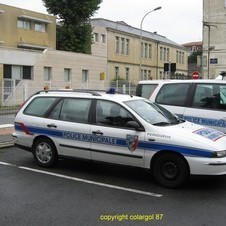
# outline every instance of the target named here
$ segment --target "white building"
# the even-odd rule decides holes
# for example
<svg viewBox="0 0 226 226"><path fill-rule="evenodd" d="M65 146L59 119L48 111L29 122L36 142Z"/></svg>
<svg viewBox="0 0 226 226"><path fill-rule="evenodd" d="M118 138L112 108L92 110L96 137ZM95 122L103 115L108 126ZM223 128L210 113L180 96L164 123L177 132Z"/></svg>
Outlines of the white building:
<svg viewBox="0 0 226 226"><path fill-rule="evenodd" d="M226 0L203 0L203 60L203 68L204 78L214 78L222 71L226 71Z"/></svg>

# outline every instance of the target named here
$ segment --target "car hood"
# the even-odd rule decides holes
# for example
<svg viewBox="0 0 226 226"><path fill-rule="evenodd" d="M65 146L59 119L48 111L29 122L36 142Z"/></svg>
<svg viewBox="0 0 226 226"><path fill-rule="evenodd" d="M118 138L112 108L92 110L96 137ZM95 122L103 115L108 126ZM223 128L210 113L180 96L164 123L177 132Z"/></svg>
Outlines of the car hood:
<svg viewBox="0 0 226 226"><path fill-rule="evenodd" d="M203 147L213 150L225 150L226 148L226 134L222 133L221 131L215 130L211 128L205 127L192 123L188 122L184 122L176 125L161 127L164 132L165 136L170 136L171 140L175 140L180 143L184 143L184 145L188 144L192 146L198 145L199 146L205 148Z"/></svg>

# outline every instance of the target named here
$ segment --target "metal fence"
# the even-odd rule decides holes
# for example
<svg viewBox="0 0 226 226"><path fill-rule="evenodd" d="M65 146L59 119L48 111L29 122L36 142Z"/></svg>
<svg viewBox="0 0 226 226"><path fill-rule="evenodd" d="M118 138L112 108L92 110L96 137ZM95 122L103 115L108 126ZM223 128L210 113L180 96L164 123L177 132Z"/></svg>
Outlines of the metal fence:
<svg viewBox="0 0 226 226"><path fill-rule="evenodd" d="M14 125L13 127L15 115L18 110L20 105L30 96L34 93L38 91L43 90L44 87L30 87L26 83L20 80L4 79L4 80L0 89L1 96L0 109L0 147L6 146L12 144L12 137L11 135L14 130ZM113 87L116 91L126 93L130 95L135 95L136 86L130 82L124 81L117 80L119 81L113 81L108 84L104 87L106 90ZM51 84L50 89L57 89L60 87L64 87L60 84L56 85L55 86ZM82 89L90 89L89 86L84 86L80 85ZM95 90L98 90L98 84L97 84ZM91 87L95 87L92 83ZM69 87L73 89L75 87Z"/></svg>

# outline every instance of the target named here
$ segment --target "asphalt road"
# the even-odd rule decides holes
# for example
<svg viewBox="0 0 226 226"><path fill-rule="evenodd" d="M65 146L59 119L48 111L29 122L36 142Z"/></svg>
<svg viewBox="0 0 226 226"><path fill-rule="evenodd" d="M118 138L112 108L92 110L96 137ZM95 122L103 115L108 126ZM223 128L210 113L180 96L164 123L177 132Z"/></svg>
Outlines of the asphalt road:
<svg viewBox="0 0 226 226"><path fill-rule="evenodd" d="M226 221L225 206L226 208L226 176L216 177L196 177L191 180L187 186L179 189L168 189L158 186L149 175L148 171L134 168L117 166L78 160L60 160L55 168L47 169L38 167L35 163L31 154L27 152L14 147L9 148L0 149L0 226L24 226L28 225L37 226L50 226L55 225L73 226L120 225L137 225L202 226L225 225Z"/></svg>

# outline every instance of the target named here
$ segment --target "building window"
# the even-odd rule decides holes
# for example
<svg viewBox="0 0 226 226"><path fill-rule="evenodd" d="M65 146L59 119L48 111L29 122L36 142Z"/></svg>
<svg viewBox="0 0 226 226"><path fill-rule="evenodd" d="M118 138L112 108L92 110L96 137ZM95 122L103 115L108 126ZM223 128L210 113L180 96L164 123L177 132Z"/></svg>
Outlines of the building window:
<svg viewBox="0 0 226 226"><path fill-rule="evenodd" d="M82 81L84 82L88 82L89 78L89 71L87 70L82 70Z"/></svg>
<svg viewBox="0 0 226 226"><path fill-rule="evenodd" d="M35 26L35 31L44 32L46 31L46 24L41 23L37 23L36 21Z"/></svg>
<svg viewBox="0 0 226 226"><path fill-rule="evenodd" d="M176 51L176 63L180 62L179 61L179 51Z"/></svg>
<svg viewBox="0 0 226 226"><path fill-rule="evenodd" d="M160 60L165 62L169 62L169 48L161 47L160 48Z"/></svg>
<svg viewBox="0 0 226 226"><path fill-rule="evenodd" d="M152 79L151 72L151 70L146 70L142 69L141 72L141 78L139 79L143 80L147 80Z"/></svg>
<svg viewBox="0 0 226 226"><path fill-rule="evenodd" d="M148 58L151 58L152 56L152 45L150 43L148 46Z"/></svg>
<svg viewBox="0 0 226 226"><path fill-rule="evenodd" d="M9 79L21 80L22 79L30 79L30 81L33 77L32 70L33 67L29 66L25 66L11 65L4 65L3 70L3 77Z"/></svg>
<svg viewBox="0 0 226 226"><path fill-rule="evenodd" d="M147 58L148 58L148 44L146 42L144 45L144 57Z"/></svg>
<svg viewBox="0 0 226 226"><path fill-rule="evenodd" d="M183 64L184 64L184 52L180 51L176 51L176 63Z"/></svg>
<svg viewBox="0 0 226 226"><path fill-rule="evenodd" d="M181 63L184 64L184 52L182 52L182 56Z"/></svg>
<svg viewBox="0 0 226 226"><path fill-rule="evenodd" d="M99 34L98 33L94 33L94 40L95 42L99 42Z"/></svg>
<svg viewBox="0 0 226 226"><path fill-rule="evenodd" d="M142 41L141 46L140 53L141 57L144 57L144 43Z"/></svg>
<svg viewBox="0 0 226 226"><path fill-rule="evenodd" d="M141 45L141 56L145 58L151 58L152 52L152 45L147 43L142 42Z"/></svg>
<svg viewBox="0 0 226 226"><path fill-rule="evenodd" d="M120 54L124 54L129 55L130 51L130 40L125 38L116 36L115 39L115 52L119 54L120 52Z"/></svg>
<svg viewBox="0 0 226 226"><path fill-rule="evenodd" d="M16 79L17 80L21 79L22 75L22 70L21 66L16 66L18 65L14 66L16 65L12 66L12 79Z"/></svg>
<svg viewBox="0 0 226 226"><path fill-rule="evenodd" d="M115 37L115 52L118 53L119 53L119 37Z"/></svg>
<svg viewBox="0 0 226 226"><path fill-rule="evenodd" d="M64 81L66 82L70 82L71 80L71 69L65 68L64 71Z"/></svg>
<svg viewBox="0 0 226 226"><path fill-rule="evenodd" d="M166 53L166 61L169 62L169 48L167 48Z"/></svg>
<svg viewBox="0 0 226 226"><path fill-rule="evenodd" d="M152 70L148 70L148 79L152 80L151 71Z"/></svg>
<svg viewBox="0 0 226 226"><path fill-rule="evenodd" d="M160 61L164 60L163 59L163 49L164 48L160 47Z"/></svg>
<svg viewBox="0 0 226 226"><path fill-rule="evenodd" d="M31 29L31 22L27 20L18 19L17 23L17 27L20 28L28 30Z"/></svg>
<svg viewBox="0 0 226 226"><path fill-rule="evenodd" d="M102 43L106 43L106 35L102 34L101 35L101 41Z"/></svg>
<svg viewBox="0 0 226 226"><path fill-rule="evenodd" d="M21 78L31 80L33 77L32 71L32 67L30 66L22 66L23 71L22 74L23 77Z"/></svg>
<svg viewBox="0 0 226 226"><path fill-rule="evenodd" d="M166 48L163 48L163 61L166 61Z"/></svg>
<svg viewBox="0 0 226 226"><path fill-rule="evenodd" d="M126 54L129 55L130 53L130 40L128 39L126 39Z"/></svg>
<svg viewBox="0 0 226 226"><path fill-rule="evenodd" d="M52 68L50 67L44 67L44 81L51 81L51 76Z"/></svg>
<svg viewBox="0 0 226 226"><path fill-rule="evenodd" d="M121 54L125 54L125 38L121 38Z"/></svg>
<svg viewBox="0 0 226 226"><path fill-rule="evenodd" d="M118 80L119 78L119 67L115 67L115 79Z"/></svg>

